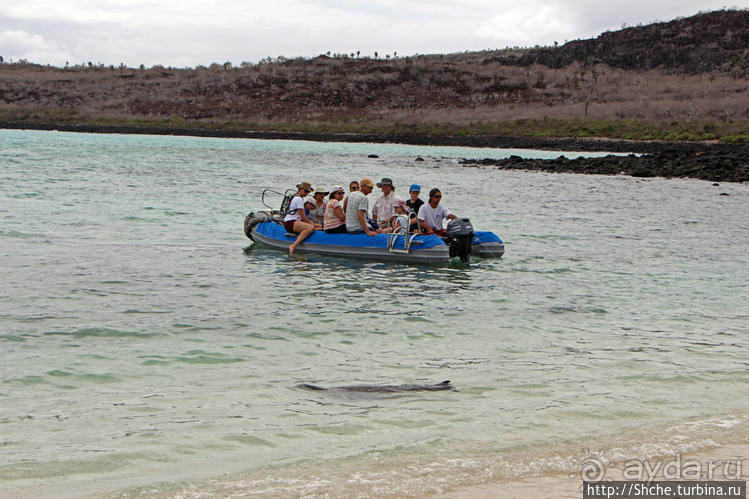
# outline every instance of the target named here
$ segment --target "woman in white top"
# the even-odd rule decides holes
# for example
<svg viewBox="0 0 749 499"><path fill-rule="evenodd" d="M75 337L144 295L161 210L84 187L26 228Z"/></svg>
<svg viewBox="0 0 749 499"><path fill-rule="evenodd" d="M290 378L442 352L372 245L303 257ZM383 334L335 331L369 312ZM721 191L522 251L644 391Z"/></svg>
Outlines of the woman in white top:
<svg viewBox="0 0 749 499"><path fill-rule="evenodd" d="M289 252L292 256L295 250L301 242L314 232L315 228L310 222L305 214L304 205L304 197L309 194L312 190L311 184L307 182L302 182L297 185L298 191L290 203L288 212L284 219L284 226L287 232L299 233L297 238L289 247Z"/></svg>

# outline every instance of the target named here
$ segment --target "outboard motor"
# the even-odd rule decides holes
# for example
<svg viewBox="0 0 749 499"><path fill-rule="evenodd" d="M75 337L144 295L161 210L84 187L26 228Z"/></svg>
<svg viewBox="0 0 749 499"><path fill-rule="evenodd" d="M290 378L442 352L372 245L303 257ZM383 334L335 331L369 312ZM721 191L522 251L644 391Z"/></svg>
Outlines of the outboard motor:
<svg viewBox="0 0 749 499"><path fill-rule="evenodd" d="M459 218L449 222L446 231L446 239L449 245L450 257L458 256L464 262L469 262L474 234L472 224L468 218Z"/></svg>
<svg viewBox="0 0 749 499"><path fill-rule="evenodd" d="M262 222L269 221L270 217L265 213L261 211L257 212L252 212L247 215L244 222L244 229L245 233L248 238L252 239L251 230L257 225Z"/></svg>

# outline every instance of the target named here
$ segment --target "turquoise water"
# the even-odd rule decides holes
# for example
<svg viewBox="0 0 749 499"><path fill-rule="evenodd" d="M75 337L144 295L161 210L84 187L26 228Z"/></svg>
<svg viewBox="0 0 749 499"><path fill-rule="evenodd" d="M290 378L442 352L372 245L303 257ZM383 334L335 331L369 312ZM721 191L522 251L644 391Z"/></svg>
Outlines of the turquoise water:
<svg viewBox="0 0 749 499"><path fill-rule="evenodd" d="M460 166L455 157L500 157L518 152L440 147L0 131L0 258L4 276L0 295L0 496L16 497L265 495L416 496L440 493L458 486L560 472L575 476L590 453L608 462L686 452L731 442L748 442L749 252L749 186L692 180L546 174ZM412 182L441 187L447 207L506 240L506 255L500 260L474 260L471 265L411 266L318 257L290 258L282 253L250 246L241 229L245 213L258 208L263 188L284 190L305 179L315 185L345 184L363 176L392 178L401 196ZM451 379L456 391L355 395L304 391L294 385L433 383ZM522 152L553 158L561 153Z"/></svg>

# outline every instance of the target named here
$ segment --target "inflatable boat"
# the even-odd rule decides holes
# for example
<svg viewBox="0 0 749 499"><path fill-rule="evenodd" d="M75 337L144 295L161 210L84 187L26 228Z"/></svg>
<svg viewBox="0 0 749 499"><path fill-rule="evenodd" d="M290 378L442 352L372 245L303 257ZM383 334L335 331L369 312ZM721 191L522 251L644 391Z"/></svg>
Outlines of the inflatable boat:
<svg viewBox="0 0 749 499"><path fill-rule="evenodd" d="M413 234L407 231L396 233L374 235L341 233L331 234L319 230L315 231L298 246L295 253L313 253L321 255L409 263L444 263L453 258L459 258L463 261L469 261L471 256L482 258L498 258L504 254L504 243L496 234L486 231L474 231L469 219L463 218L450 221L444 238L434 235ZM249 213L245 218L244 229L246 236L256 243L271 248L288 251L289 246L297 239L297 234L287 232L283 225L283 216L281 210L268 209Z"/></svg>

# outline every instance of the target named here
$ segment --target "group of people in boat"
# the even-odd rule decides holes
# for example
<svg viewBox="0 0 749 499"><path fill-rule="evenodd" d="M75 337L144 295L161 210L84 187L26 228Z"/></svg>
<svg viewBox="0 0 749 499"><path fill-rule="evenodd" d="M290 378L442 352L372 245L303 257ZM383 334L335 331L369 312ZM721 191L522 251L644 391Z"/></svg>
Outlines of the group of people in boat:
<svg viewBox="0 0 749 499"><path fill-rule="evenodd" d="M365 234L371 237L381 233L403 232L444 235L443 220L458 218L440 203L442 194L438 188L430 189L427 203L420 198L421 188L419 184L412 184L409 189L409 199L405 200L395 195L395 186L390 178L384 178L375 186L382 190L382 195L377 198L369 216L369 201L367 196L374 191L375 184L370 178L364 178L359 181L352 181L349 185L349 194L345 193L341 185L335 186L328 190L320 189L313 189L309 182L302 182L296 186L298 191L291 201L284 219L284 226L288 232L297 233L297 238L289 247L289 253L293 254L298 245L316 230L323 230L328 233Z"/></svg>

